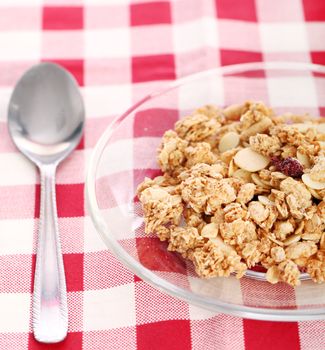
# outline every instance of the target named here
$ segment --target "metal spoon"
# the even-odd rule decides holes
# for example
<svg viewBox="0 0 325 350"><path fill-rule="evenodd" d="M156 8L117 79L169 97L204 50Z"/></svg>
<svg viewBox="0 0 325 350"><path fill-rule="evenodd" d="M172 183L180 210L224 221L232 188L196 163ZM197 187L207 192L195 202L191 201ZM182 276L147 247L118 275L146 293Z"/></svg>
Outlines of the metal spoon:
<svg viewBox="0 0 325 350"><path fill-rule="evenodd" d="M52 63L44 63L35 66L26 72L18 82L11 96L8 111L8 125L11 136L18 149L28 158L38 166L41 176L41 201L39 230L33 300L33 329L36 340L46 343L53 343L62 341L67 336L68 321L66 283L58 230L55 187L55 173L58 165L78 144L82 134L84 123L84 105L75 80L67 71Z"/></svg>

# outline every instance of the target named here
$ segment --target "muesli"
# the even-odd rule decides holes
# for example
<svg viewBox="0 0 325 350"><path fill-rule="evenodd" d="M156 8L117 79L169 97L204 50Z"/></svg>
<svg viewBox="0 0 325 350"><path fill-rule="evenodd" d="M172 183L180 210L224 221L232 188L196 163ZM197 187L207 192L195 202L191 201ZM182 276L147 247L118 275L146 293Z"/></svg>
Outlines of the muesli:
<svg viewBox="0 0 325 350"><path fill-rule="evenodd" d="M308 272L314 282L320 283L325 281L325 119L291 114L277 115L261 102L249 101L241 105L233 105L223 109L210 105L199 108L190 115L176 122L174 129L165 132L158 153L158 162L163 174L153 179L145 178L138 188L137 193L143 208L146 233L156 233L160 240L169 241L168 250L177 252L194 263L197 274L203 277L228 276L233 273L239 278L256 265L262 266L267 270L266 277L270 283L285 282L293 286L300 285L300 272Z"/></svg>

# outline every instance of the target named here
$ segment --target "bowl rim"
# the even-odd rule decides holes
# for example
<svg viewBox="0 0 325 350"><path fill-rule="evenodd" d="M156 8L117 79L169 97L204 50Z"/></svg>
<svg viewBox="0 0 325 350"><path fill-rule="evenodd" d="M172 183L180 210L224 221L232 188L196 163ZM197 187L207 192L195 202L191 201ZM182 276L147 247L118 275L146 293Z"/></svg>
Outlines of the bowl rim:
<svg viewBox="0 0 325 350"><path fill-rule="evenodd" d="M279 61L277 62L257 62L238 64L219 67L192 74L176 80L168 84L168 86L147 95L141 99L122 114L117 116L113 119L99 139L94 148L91 155L88 167L85 186L86 198L86 205L93 223L98 233L109 250L131 271L145 281L159 290L164 292L172 296L202 308L239 317L259 320L278 321L292 321L325 320L325 308L305 309L290 309L286 310L254 307L233 304L216 300L209 297L199 296L173 284L160 277L137 261L124 250L114 238L105 222L101 217L101 213L96 201L96 185L95 176L98 163L107 142L112 135L117 126L131 113L147 101L166 93L182 85L213 74L220 75L258 70L269 70L310 71L325 74L325 66L309 63Z"/></svg>

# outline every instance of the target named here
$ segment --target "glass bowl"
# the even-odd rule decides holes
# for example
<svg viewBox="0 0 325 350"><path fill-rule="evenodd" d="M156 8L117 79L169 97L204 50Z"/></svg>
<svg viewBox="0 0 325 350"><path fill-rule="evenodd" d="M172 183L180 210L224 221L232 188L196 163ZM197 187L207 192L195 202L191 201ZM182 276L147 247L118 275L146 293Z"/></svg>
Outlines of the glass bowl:
<svg viewBox="0 0 325 350"><path fill-rule="evenodd" d="M141 207L135 193L136 188L145 176L152 177L160 174L156 159L156 151L165 130L172 128L176 120L200 106L211 103L222 106L243 102L248 99L264 101L277 112L309 113L315 117L325 112L325 68L317 65L297 63L275 62L273 63L253 63L228 66L199 73L174 82L167 88L147 96L111 123L98 142L92 155L86 184L88 207L95 226L110 251L114 253L120 261L141 278L164 292L200 307L237 316L262 320L293 321L325 319L325 284L317 284L311 281L308 275L303 274L301 286L293 288L283 283L272 285L266 281L264 273L250 270L240 281L234 277L224 278L202 279L196 276L192 265L175 253L167 252L166 243L160 241L153 235L145 235Z"/></svg>

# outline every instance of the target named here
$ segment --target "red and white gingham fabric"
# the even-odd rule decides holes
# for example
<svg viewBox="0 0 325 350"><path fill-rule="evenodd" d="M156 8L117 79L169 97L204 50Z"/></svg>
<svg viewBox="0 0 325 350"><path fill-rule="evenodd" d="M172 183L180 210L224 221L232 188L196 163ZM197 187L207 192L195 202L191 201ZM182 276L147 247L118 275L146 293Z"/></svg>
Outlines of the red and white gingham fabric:
<svg viewBox="0 0 325 350"><path fill-rule="evenodd" d="M84 181L89 155L99 137L113 117L125 110L143 95L179 77L201 70L229 64L254 61L291 60L325 64L325 2L321 0L132 0L0 0L0 350L64 349L71 350L150 349L255 350L259 349L318 350L325 349L325 322L278 323L253 321L205 311L163 294L136 277L124 267L108 252L98 236L85 209L84 196ZM85 100L87 117L84 137L76 152L59 167L57 179L58 214L67 280L69 312L69 335L64 342L52 346L36 343L31 332L30 311L39 205L39 180L36 168L17 152L9 138L6 125L7 103L14 84L22 73L32 65L41 61L55 61L71 71L81 86Z"/></svg>

